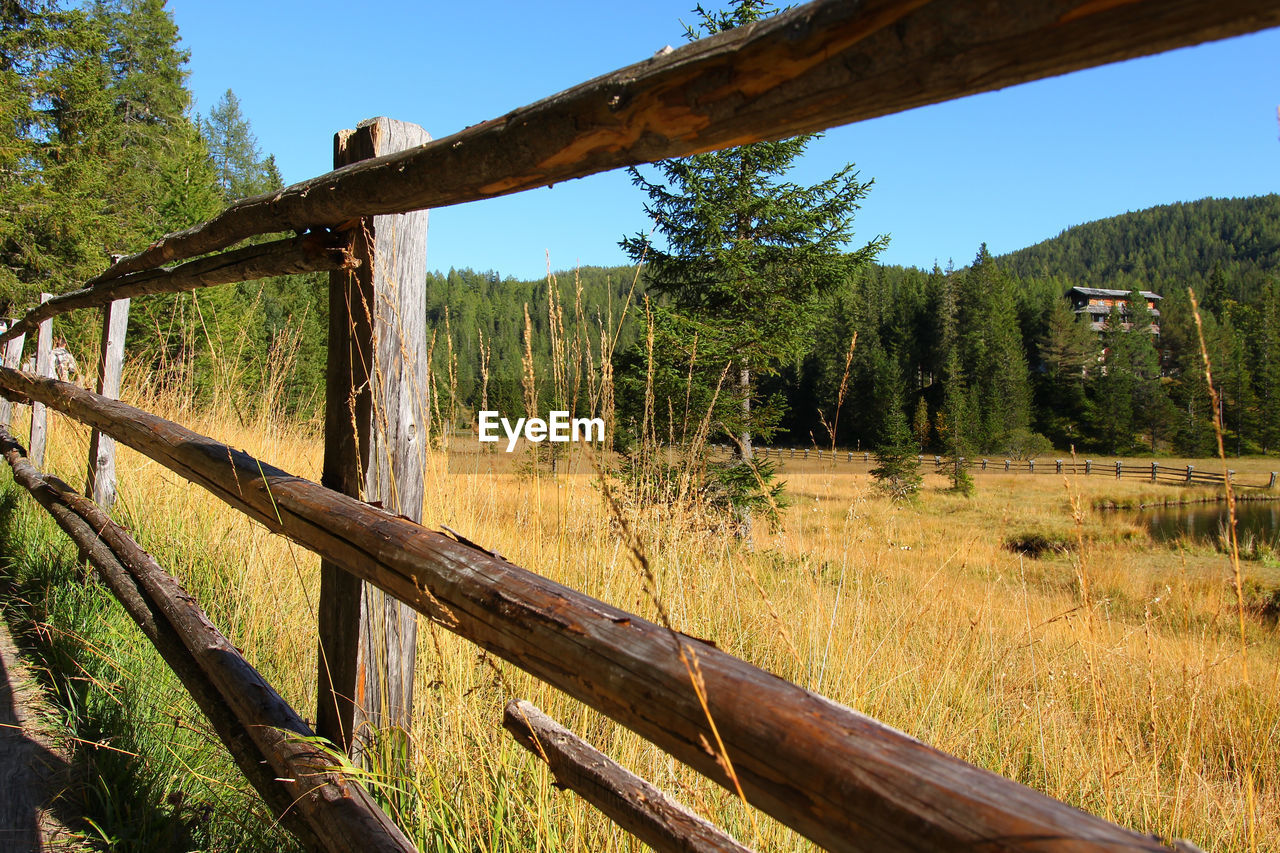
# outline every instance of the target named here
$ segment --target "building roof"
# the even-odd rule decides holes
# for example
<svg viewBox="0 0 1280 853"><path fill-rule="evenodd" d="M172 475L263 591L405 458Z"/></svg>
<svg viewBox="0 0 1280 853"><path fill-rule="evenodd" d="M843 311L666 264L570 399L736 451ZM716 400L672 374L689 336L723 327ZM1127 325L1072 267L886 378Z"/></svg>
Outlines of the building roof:
<svg viewBox="0 0 1280 853"><path fill-rule="evenodd" d="M1085 296L1098 297L1110 297L1115 298L1124 297L1128 297L1132 291L1083 287L1077 286L1071 288L1070 292L1078 293ZM1139 291L1142 296L1149 299L1163 299L1161 295L1148 291Z"/></svg>

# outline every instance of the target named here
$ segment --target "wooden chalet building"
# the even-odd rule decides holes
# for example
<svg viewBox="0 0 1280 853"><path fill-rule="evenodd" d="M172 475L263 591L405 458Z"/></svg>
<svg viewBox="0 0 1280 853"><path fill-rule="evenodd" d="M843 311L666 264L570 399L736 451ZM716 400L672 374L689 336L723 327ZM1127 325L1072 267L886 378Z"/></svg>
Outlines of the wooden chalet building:
<svg viewBox="0 0 1280 853"><path fill-rule="evenodd" d="M1071 302L1072 310L1078 315L1088 315L1092 330L1101 332L1113 308L1118 305L1122 315L1127 315L1132 291L1082 287L1073 287L1067 295ZM1156 305L1163 297L1153 292L1141 291L1139 295L1146 300L1147 307L1153 317L1151 333L1158 336L1160 332L1159 322L1160 312ZM1128 328L1128 322L1123 325Z"/></svg>

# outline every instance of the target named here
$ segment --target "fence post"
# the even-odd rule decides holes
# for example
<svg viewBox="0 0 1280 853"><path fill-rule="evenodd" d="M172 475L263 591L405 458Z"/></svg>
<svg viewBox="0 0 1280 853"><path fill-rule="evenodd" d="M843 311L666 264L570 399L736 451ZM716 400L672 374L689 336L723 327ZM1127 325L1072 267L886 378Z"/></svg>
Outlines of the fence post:
<svg viewBox="0 0 1280 853"><path fill-rule="evenodd" d="M1151 482L1153 483L1157 482L1158 474L1158 463L1152 461L1151 468Z"/></svg>
<svg viewBox="0 0 1280 853"><path fill-rule="evenodd" d="M1086 459L1084 465L1085 463L1085 473L1087 476L1091 474L1092 461L1090 459Z"/></svg>
<svg viewBox="0 0 1280 853"><path fill-rule="evenodd" d="M1009 471L1011 462L1007 457L1004 461L1004 469L1005 471Z"/></svg>
<svg viewBox="0 0 1280 853"><path fill-rule="evenodd" d="M1062 474L1063 461L1060 459L1055 460L1056 464L1056 474Z"/></svg>
<svg viewBox="0 0 1280 853"><path fill-rule="evenodd" d="M1186 483L1189 484L1192 482L1192 477L1194 469L1194 466L1190 465L1186 465Z"/></svg>
<svg viewBox="0 0 1280 853"><path fill-rule="evenodd" d="M47 434L47 409L43 403L33 402L31 410L30 438L28 456L32 465L38 469L43 469ZM36 374L43 377L51 377L53 373L52 344L52 318L42 321L38 328L36 362ZM41 304L53 296L49 293L42 293L40 298Z"/></svg>
<svg viewBox="0 0 1280 853"><path fill-rule="evenodd" d="M1122 475L1122 461L1115 461L1115 469L1116 479L1121 479Z"/></svg>
<svg viewBox="0 0 1280 853"><path fill-rule="evenodd" d="M329 488L381 505L386 510L420 522L423 508L425 456L429 425L426 380L425 296L427 211L363 219L350 233L359 268L330 273L329 322L323 483ZM414 610L331 564L322 561L320 590L317 732L352 753L354 731L396 728L409 731L417 628ZM416 125L380 117L334 135L335 168L429 142L427 133Z"/></svg>
<svg viewBox="0 0 1280 853"><path fill-rule="evenodd" d="M864 457L864 463L869 463L869 452L865 452L863 453Z"/></svg>
<svg viewBox="0 0 1280 853"><path fill-rule="evenodd" d="M847 462L852 462L853 457L853 453L854 452L850 451L848 453L848 457Z"/></svg>
<svg viewBox="0 0 1280 853"><path fill-rule="evenodd" d="M19 369L25 341L25 333L6 343L3 355L3 367L15 370ZM7 427L12 424L13 403L6 398L0 398L0 424Z"/></svg>
<svg viewBox="0 0 1280 853"><path fill-rule="evenodd" d="M1027 459L1028 468L1028 472L1034 474L1035 472L1035 464L1034 459Z"/></svg>
<svg viewBox="0 0 1280 853"><path fill-rule="evenodd" d="M822 452L821 448L817 448L817 458L820 459L822 458Z"/></svg>
<svg viewBox="0 0 1280 853"><path fill-rule="evenodd" d="M807 459L809 455L809 448L805 447L803 451L803 459Z"/></svg>
<svg viewBox="0 0 1280 853"><path fill-rule="evenodd" d="M116 300L103 308L103 327L96 388L99 395L118 400L130 299ZM85 494L105 511L110 511L115 499L115 440L93 428L90 438Z"/></svg>
<svg viewBox="0 0 1280 853"><path fill-rule="evenodd" d="M1277 478L1277 472L1271 471L1269 481L1267 487L1269 489L1274 489L1276 484Z"/></svg>

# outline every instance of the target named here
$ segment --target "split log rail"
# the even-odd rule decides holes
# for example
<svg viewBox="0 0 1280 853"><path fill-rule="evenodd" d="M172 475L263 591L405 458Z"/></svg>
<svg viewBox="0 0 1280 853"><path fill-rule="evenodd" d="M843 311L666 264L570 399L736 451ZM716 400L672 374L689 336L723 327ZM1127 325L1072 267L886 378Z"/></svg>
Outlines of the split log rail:
<svg viewBox="0 0 1280 853"><path fill-rule="evenodd" d="M1083 68L1280 25L1280 7L1271 0L1044 0L820 0L660 55L436 141L414 126L379 118L337 136L334 171L270 194L240 200L217 216L117 261L82 288L52 297L0 333L2 420L9 424L12 402L49 407L97 431L89 490L107 507L113 487L107 438L124 443L322 558L318 733L359 758L359 722L408 727L414 614L421 614L617 721L825 848L833 850L1168 850L1159 839L1142 836L928 747L909 736L699 641L526 571L475 544L421 526L421 476L411 468L429 430L420 352L425 306L421 299L417 212L539 187L620 167L822 129ZM119 402L104 360L98 394L52 379L43 357L36 375L18 370L24 339L63 312L101 306L108 324L129 298L306 271L332 272L324 482L312 483L176 424ZM99 507L31 464L6 432L0 446L16 477L68 532L180 677L264 800L309 849L400 851L411 846L358 785L327 761L303 724L173 582ZM612 763L526 703L509 707L506 724L566 784L651 845L670 850L742 849L722 833ZM295 235L239 249L246 238L285 232ZM390 701L374 708L362 689L372 685ZM122 343L104 326L104 359Z"/></svg>

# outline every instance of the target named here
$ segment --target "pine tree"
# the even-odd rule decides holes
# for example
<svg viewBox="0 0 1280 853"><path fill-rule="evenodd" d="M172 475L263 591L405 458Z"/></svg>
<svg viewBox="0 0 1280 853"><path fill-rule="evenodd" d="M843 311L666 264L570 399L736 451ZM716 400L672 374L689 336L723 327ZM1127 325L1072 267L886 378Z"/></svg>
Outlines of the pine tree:
<svg viewBox="0 0 1280 853"><path fill-rule="evenodd" d="M877 481L877 488L894 500L910 500L918 491L922 481L919 465L917 446L899 400L895 400L887 412L881 440L875 452L876 464L869 472ZM897 392L901 384L900 380L892 383L893 397L898 398Z"/></svg>
<svg viewBox="0 0 1280 853"><path fill-rule="evenodd" d="M1132 444L1134 424L1133 404L1136 388L1135 377L1128 358L1128 339L1121 307L1117 305L1112 308L1102 332L1102 341L1105 353L1104 363L1094 383L1099 435L1103 448L1112 453L1126 452Z"/></svg>
<svg viewBox="0 0 1280 853"><path fill-rule="evenodd" d="M974 482L967 469L970 463L969 458L972 452L973 392L966 384L963 370L957 350L953 348L947 360L944 410L945 414L945 429L942 436L948 476L954 491L967 496L974 491Z"/></svg>
<svg viewBox="0 0 1280 853"><path fill-rule="evenodd" d="M688 352L697 333L699 353L721 353L727 362L708 355L696 380L705 388L714 386L728 363L730 384L723 389L715 419L737 444L740 459L751 460L753 438L767 438L770 423L776 423L779 407L758 398L758 380L803 355L818 299L874 255L881 245L879 239L849 254L841 250L850 237L853 215L868 187L850 165L818 184L803 187L783 178L814 137L806 136L783 141L759 143L658 163L656 180L633 168L631 178L650 197L646 209L665 245L654 244L642 234L622 240L622 246L635 261L645 261L648 284L668 299L672 321L666 324ZM699 8L700 22L687 30L690 38L726 31L766 16L770 4L761 0L736 0L727 12L711 13Z"/></svg>
<svg viewBox="0 0 1280 853"><path fill-rule="evenodd" d="M201 132L206 140L223 195L228 202L278 189L282 183L273 157L264 157L247 119L242 114L239 100L232 90L228 89L206 118L199 123Z"/></svg>
<svg viewBox="0 0 1280 853"><path fill-rule="evenodd" d="M922 394L918 400L915 410L912 423L912 431L916 440L917 452L921 454L929 444L931 433L930 421L927 402Z"/></svg>
<svg viewBox="0 0 1280 853"><path fill-rule="evenodd" d="M1102 346L1087 320L1077 317L1070 309L1066 300L1060 298L1053 300L1047 320L1046 330L1036 343L1041 369L1037 376L1037 424L1042 431L1062 447L1079 443L1083 437L1081 426L1091 420L1089 399L1086 393L1086 381L1097 375Z"/></svg>
<svg viewBox="0 0 1280 853"><path fill-rule="evenodd" d="M977 418L971 438L975 450L999 450L1015 434L1028 429L1030 420L1030 386L1012 281L991 258L984 242L970 268L958 277L956 335L959 357L969 387L977 398Z"/></svg>

